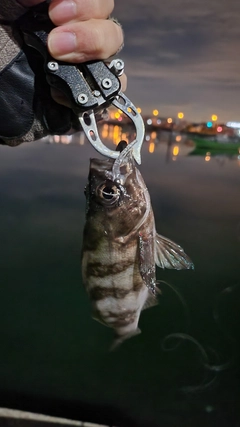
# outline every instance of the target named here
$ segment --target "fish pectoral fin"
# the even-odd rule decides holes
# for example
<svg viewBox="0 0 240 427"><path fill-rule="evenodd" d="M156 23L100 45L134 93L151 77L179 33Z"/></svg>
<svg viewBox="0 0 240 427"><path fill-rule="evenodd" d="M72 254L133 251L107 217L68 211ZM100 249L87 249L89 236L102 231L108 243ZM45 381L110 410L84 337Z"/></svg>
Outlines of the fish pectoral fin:
<svg viewBox="0 0 240 427"><path fill-rule="evenodd" d="M148 298L146 300L143 306L142 310L144 310L152 307L158 305L158 301L156 296L149 292ZM161 291L158 292L161 293Z"/></svg>
<svg viewBox="0 0 240 427"><path fill-rule="evenodd" d="M191 260L185 252L181 246L163 236L156 234L155 255L155 263L161 268L175 269L179 270L184 269L194 269L194 266Z"/></svg>
<svg viewBox="0 0 240 427"><path fill-rule="evenodd" d="M156 282L156 269L154 257L154 238L152 234L148 235L144 235L139 232L139 268L140 274L146 286L151 293L155 295L157 291Z"/></svg>

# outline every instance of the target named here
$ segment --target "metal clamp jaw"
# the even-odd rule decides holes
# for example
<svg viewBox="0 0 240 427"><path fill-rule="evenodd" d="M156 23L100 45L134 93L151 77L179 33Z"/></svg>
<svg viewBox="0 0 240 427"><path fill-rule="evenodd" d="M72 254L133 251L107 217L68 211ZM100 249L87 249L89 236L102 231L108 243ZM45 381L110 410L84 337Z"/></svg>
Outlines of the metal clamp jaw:
<svg viewBox="0 0 240 427"><path fill-rule="evenodd" d="M101 60L87 62L79 64L74 64L55 60L49 53L47 47L47 42L48 34L54 27L48 16L48 3L44 3L33 9L19 20L18 24L26 44L37 51L42 55L44 62L43 66L47 81L50 86L63 92L67 98L70 106L76 115L78 115L81 124L87 138L97 151L106 156L112 158L117 158L120 152L111 150L104 145L100 138L95 117L95 113L112 105L119 109L131 119L135 126L136 130L136 139L133 145L133 155L137 163L141 164L141 148L144 136L144 124L141 116L134 105L121 91L121 87L119 76L124 72L124 62L120 59L114 59L108 66Z"/></svg>

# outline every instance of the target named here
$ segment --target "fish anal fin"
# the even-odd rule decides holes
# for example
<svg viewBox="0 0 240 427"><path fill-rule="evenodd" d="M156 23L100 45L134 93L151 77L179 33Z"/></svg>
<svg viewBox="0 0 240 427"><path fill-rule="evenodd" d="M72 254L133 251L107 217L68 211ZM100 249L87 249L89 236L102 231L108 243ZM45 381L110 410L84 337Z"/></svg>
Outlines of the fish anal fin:
<svg viewBox="0 0 240 427"><path fill-rule="evenodd" d="M174 242L167 238L156 233L155 252L155 263L161 268L175 269L179 270L184 269L194 269L194 266L191 260L188 256L184 251L183 248Z"/></svg>

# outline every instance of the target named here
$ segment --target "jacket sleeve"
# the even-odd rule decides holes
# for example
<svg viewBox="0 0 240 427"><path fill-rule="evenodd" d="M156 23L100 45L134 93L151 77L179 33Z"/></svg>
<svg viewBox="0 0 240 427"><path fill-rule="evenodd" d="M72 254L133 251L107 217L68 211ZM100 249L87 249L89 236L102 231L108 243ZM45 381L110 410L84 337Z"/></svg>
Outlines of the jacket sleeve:
<svg viewBox="0 0 240 427"><path fill-rule="evenodd" d="M23 142L29 142L40 138L49 134L63 134L74 128L79 123L76 117L70 109L64 106L58 104L52 99L49 86L46 81L45 75L42 66L37 66L37 60L34 56L35 52L30 49L23 48L21 38L16 30L14 21L28 11L13 0L1 0L0 7L0 144L6 144L10 146L18 145Z"/></svg>
<svg viewBox="0 0 240 427"><path fill-rule="evenodd" d="M1 0L0 7L0 19L8 21L13 21L20 17L22 15L27 11L27 9L20 5L17 0Z"/></svg>

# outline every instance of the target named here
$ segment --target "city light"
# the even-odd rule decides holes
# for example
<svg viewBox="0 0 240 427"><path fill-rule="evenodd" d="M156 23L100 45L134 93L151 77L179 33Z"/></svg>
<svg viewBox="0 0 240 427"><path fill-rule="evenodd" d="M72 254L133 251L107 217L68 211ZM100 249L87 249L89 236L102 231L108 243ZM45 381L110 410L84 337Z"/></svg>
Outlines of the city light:
<svg viewBox="0 0 240 427"><path fill-rule="evenodd" d="M232 121L226 123L227 128L228 127L235 128L237 129L240 128L240 122L230 122Z"/></svg>
<svg viewBox="0 0 240 427"><path fill-rule="evenodd" d="M209 152L207 152L205 157L205 161L208 162L211 160L211 153Z"/></svg>
<svg viewBox="0 0 240 427"><path fill-rule="evenodd" d="M110 113L110 118L113 119L115 118L115 113L116 112L112 111Z"/></svg>
<svg viewBox="0 0 240 427"><path fill-rule="evenodd" d="M107 138L108 136L109 129L109 125L108 124L104 124L102 130L102 136L103 138Z"/></svg>
<svg viewBox="0 0 240 427"><path fill-rule="evenodd" d="M121 141L121 136L122 132L121 128L119 126L115 125L113 129L113 140L114 144L116 144L117 145L119 141L120 139Z"/></svg>
<svg viewBox="0 0 240 427"><path fill-rule="evenodd" d="M120 125L112 125L104 124L102 128L102 130L101 135L103 139L110 139L116 146L120 140L123 139L128 141L128 136L125 132L124 134L122 128Z"/></svg>
<svg viewBox="0 0 240 427"><path fill-rule="evenodd" d="M220 136L224 136L224 142L231 142L234 137L239 145L240 129L240 122L230 121L226 123L217 121L219 120L218 115L211 115L211 120L204 122L188 122L185 118L185 114L180 111L176 114L176 118L166 116L161 118L156 115L160 112L154 108L152 111L152 116L145 117L144 113L142 117L145 124L147 133L150 134L145 138L150 142L155 142L158 137L158 132L165 129L174 132L172 140L177 144L181 143L183 140L182 134L191 133L202 135L203 137L207 135L216 136L216 141L219 141ZM124 115L120 109L116 109L113 112L110 108L109 116L113 119L109 123L118 125L123 129L128 126L129 120ZM116 129L109 127L109 130L103 123L102 132L102 137L105 138L108 133L107 139L113 139L115 144L121 136L120 131L118 134ZM56 143L70 144L70 139L63 136L63 138L58 137L53 141ZM127 107L128 111L131 111L132 115L136 114L136 109L133 111L131 107ZM210 160L210 155L206 154L206 161ZM141 108L137 106L137 110L141 115ZM174 157L178 154L173 153ZM180 120L184 117L184 121ZM129 136L130 140L133 137Z"/></svg>
<svg viewBox="0 0 240 427"><path fill-rule="evenodd" d="M151 134L151 139L156 139L157 135L157 134L154 130Z"/></svg>
<svg viewBox="0 0 240 427"><path fill-rule="evenodd" d="M173 156L178 156L179 152L179 147L178 146L174 146L173 149Z"/></svg>
<svg viewBox="0 0 240 427"><path fill-rule="evenodd" d="M82 147L85 143L85 136L84 132L80 132L79 141L79 143Z"/></svg>
<svg viewBox="0 0 240 427"><path fill-rule="evenodd" d="M155 147L155 146L154 142L150 142L149 147L149 153L154 153Z"/></svg>
<svg viewBox="0 0 240 427"><path fill-rule="evenodd" d="M184 117L184 113L183 112L179 112L178 114L178 118L181 119L185 118Z"/></svg>

